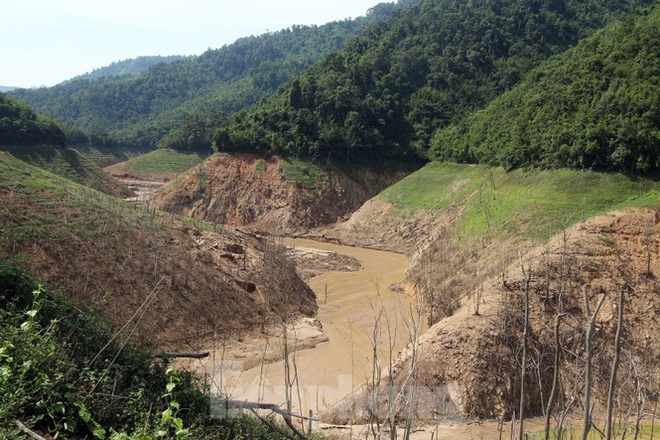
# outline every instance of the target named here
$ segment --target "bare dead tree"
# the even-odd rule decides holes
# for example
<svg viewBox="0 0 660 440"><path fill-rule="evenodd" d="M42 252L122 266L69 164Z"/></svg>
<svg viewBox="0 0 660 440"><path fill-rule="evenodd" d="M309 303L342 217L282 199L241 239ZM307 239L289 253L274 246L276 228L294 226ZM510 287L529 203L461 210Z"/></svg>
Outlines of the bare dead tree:
<svg viewBox="0 0 660 440"><path fill-rule="evenodd" d="M378 351L381 340L380 326L383 315L383 307L379 309L378 314L371 305L375 315L374 322L374 326L371 337L372 358L371 373L371 391L369 413L369 427L374 438L379 438L381 427L378 412L382 372Z"/></svg>
<svg viewBox="0 0 660 440"><path fill-rule="evenodd" d="M614 356L608 388L606 425L605 440L612 440L612 416L614 408L614 391L616 384L616 378L618 370L621 350L621 337L623 324L624 293L628 286L624 285L620 289L618 301L617 323L617 327L615 339Z"/></svg>
<svg viewBox="0 0 660 440"><path fill-rule="evenodd" d="M652 247L653 237L655 230L654 226L658 214L658 210L654 210L652 217L645 231L646 258L646 275L649 280L654 276L651 270Z"/></svg>
<svg viewBox="0 0 660 440"><path fill-rule="evenodd" d="M597 304L596 308L592 315L589 303L588 285L583 285L583 296L585 309L585 313L587 321L586 340L586 355L585 376L584 409L584 423L582 436L582 440L586 440L590 429L592 425L591 389L592 371L593 334L596 318L605 298L605 294L602 294Z"/></svg>
<svg viewBox="0 0 660 440"><path fill-rule="evenodd" d="M530 291L531 273L531 268L525 269L523 258L521 253L519 253L519 261L521 268L524 281L524 293L525 297L524 310L524 323L522 341L522 354L521 365L519 415L520 422L519 429L519 440L523 440L524 436L524 424L525 392L525 378L527 366L527 345L529 326L530 300L529 295Z"/></svg>
<svg viewBox="0 0 660 440"><path fill-rule="evenodd" d="M547 405L545 419L545 440L549 440L550 432L550 425L552 410L555 404L556 396L558 392L560 373L560 360L561 356L560 335L560 331L561 319L564 315L562 313L558 313L555 320L554 339L555 346L553 368L554 368L552 385Z"/></svg>
<svg viewBox="0 0 660 440"><path fill-rule="evenodd" d="M389 356L388 361L388 410L386 422L390 430L390 440L397 440L397 424L395 412L396 404L394 374L394 368L396 339L398 328L398 322L394 319L394 329L391 328L387 313L385 317L387 323L388 337L388 352Z"/></svg>
<svg viewBox="0 0 660 440"><path fill-rule="evenodd" d="M412 422L415 414L417 395L417 388L419 372L419 361L420 351L419 338L421 330L420 326L421 322L421 317L417 318L411 307L410 314L410 320L407 324L410 342L411 342L411 360L410 385L408 385L409 392L405 417L405 425L403 437L404 440L409 440L412 430Z"/></svg>

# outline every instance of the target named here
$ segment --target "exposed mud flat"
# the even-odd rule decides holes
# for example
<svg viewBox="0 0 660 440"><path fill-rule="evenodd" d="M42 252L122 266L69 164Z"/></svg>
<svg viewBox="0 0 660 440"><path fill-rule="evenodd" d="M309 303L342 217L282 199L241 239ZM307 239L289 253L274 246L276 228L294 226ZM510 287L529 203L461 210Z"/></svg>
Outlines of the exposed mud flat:
<svg viewBox="0 0 660 440"><path fill-rule="evenodd" d="M312 278L308 283L316 294L319 305L318 321L309 319L293 321L288 328L288 350L295 353L289 357L289 366L297 371L299 385L293 386L294 410L306 412L311 409L316 412L336 402L371 377L374 348L374 327L378 329L376 335L376 348L380 359L393 359L408 342L408 327L419 321L411 300L402 293L390 290L389 286L402 280L408 264L407 258L399 254L315 242L307 240L292 239L285 242L295 245L299 255L343 254L348 256L346 262L358 260L362 268L347 272L329 271ZM250 340L216 348L215 355L199 363L198 370L213 378L211 390L229 395L233 399L283 404L285 400L285 362L280 360L284 351L284 339L280 328L267 331L260 343ZM339 269L354 269L353 263L346 266L338 265Z"/></svg>

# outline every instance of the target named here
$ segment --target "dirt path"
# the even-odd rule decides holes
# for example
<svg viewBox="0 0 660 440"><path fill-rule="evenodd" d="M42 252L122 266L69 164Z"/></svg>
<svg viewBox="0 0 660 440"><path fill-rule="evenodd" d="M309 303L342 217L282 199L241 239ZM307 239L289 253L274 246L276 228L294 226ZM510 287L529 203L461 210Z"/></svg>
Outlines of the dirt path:
<svg viewBox="0 0 660 440"><path fill-rule="evenodd" d="M393 359L408 342L407 324L410 320L413 304L404 294L391 291L389 285L402 281L408 264L407 258L399 254L336 245L305 240L287 240L287 243L299 247L313 248L345 254L357 259L362 264L362 269L354 272L326 272L311 279L308 283L317 294L319 305L318 319L328 340L315 348L297 352L295 358L300 386L294 390L294 411L312 409L315 413L336 402L370 377L373 349L371 341L377 316L382 313L380 325L379 351L382 359L387 359L391 352ZM285 402L284 372L285 366L283 360L275 363L254 366L246 371L238 371L235 367L222 370L216 369L215 382L234 399L256 401L280 404ZM392 335L392 349L389 348L388 327ZM281 339L274 338L273 344L281 343Z"/></svg>

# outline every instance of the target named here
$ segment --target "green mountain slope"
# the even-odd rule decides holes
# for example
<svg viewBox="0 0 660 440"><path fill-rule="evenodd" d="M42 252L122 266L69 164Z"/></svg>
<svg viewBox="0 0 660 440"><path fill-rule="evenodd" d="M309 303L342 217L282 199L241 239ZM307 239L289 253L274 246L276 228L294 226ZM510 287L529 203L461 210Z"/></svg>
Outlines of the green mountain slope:
<svg viewBox="0 0 660 440"><path fill-rule="evenodd" d="M120 198L130 197L134 194L127 186L113 178L109 173L102 169L94 162L76 149L70 148L54 148L46 146L0 146L0 151L7 151L13 156L32 165L48 171L80 184Z"/></svg>
<svg viewBox="0 0 660 440"><path fill-rule="evenodd" d="M345 157L358 153L404 156L423 153L429 146L434 130L460 120L473 109L479 108L516 84L523 75L549 56L562 52L618 15L632 11L637 6L652 3L648 1L583 1L567 0L554 2L511 0L472 1L454 0L426 0L367 31L340 53L331 55L278 92L276 96L246 114L240 114L218 132L215 140L218 147L297 155Z"/></svg>
<svg viewBox="0 0 660 440"><path fill-rule="evenodd" d="M94 132L106 132L128 143L153 146L173 127L184 121L189 114L231 112L244 108L273 93L276 88L326 55L342 48L372 22L382 20L395 9L393 5L383 5L374 9L366 17L335 22L320 26L296 26L277 32L243 38L223 48L208 51L198 57L168 64L158 64L139 75L103 78L95 81L78 79L47 89L13 91L13 95L63 122Z"/></svg>
<svg viewBox="0 0 660 440"><path fill-rule="evenodd" d="M461 122L438 132L433 141L433 156L447 160L496 164L511 168L530 165L546 167L571 167L621 171L632 173L657 169L660 164L660 39L660 7L656 7L646 15L635 18L629 17L608 27L566 53L551 59L533 72L518 86L497 99L483 110L475 113Z"/></svg>
<svg viewBox="0 0 660 440"><path fill-rule="evenodd" d="M95 69L88 73L73 78L72 81L79 80L94 80L114 76L134 75L142 72L150 68L155 65L163 63L170 63L187 59L191 57L176 55L170 56L142 56L135 58L114 62L107 66L101 68Z"/></svg>
<svg viewBox="0 0 660 440"><path fill-rule="evenodd" d="M33 109L1 92L0 95L0 146L5 145L40 145L63 146L66 137L61 127L53 121L37 114Z"/></svg>
<svg viewBox="0 0 660 440"><path fill-rule="evenodd" d="M57 123L38 114L28 106L0 92L0 151L6 151L17 157L31 164L59 175L76 182L118 197L127 197L133 194L125 185L118 182L96 164L78 151L70 148L65 148L66 135L64 131Z"/></svg>

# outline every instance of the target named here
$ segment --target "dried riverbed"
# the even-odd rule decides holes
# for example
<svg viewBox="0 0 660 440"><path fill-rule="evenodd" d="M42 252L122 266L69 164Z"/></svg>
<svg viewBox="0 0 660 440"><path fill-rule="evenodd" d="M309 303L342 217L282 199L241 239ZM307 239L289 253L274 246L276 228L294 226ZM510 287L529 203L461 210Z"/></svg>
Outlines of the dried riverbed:
<svg viewBox="0 0 660 440"><path fill-rule="evenodd" d="M393 253L290 238L286 243L308 252L312 249L346 255L358 261L362 267L351 272L327 271L307 281L317 295L319 306L318 321L308 319L299 321L296 328L289 327L289 347L302 343L303 349L290 356L289 366L297 371L298 382L293 388L293 402L294 412L311 410L316 413L335 403L371 376L374 348L374 330L377 326L376 345L382 364L392 360L409 341L408 328L417 318L412 301L403 294L401 289L389 289L403 280L409 262L405 256ZM236 400L258 401L281 405L285 403L285 361L271 362L283 352L282 335L274 330L267 339L268 350L262 350L261 357L254 349L253 340L242 345L253 346L245 356L235 356L236 351L241 349L241 343L221 348L216 347L215 355L205 360L205 369L213 378L213 391L219 391Z"/></svg>

